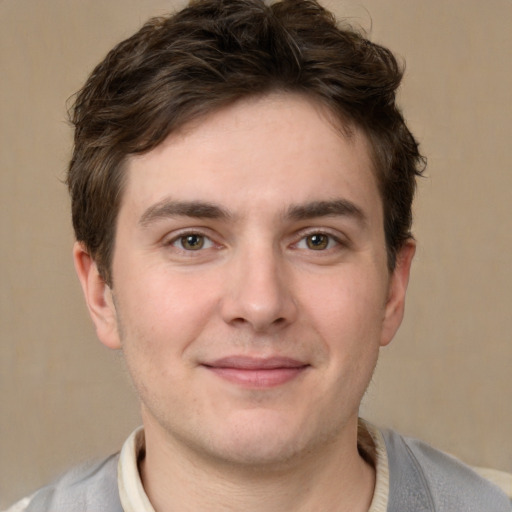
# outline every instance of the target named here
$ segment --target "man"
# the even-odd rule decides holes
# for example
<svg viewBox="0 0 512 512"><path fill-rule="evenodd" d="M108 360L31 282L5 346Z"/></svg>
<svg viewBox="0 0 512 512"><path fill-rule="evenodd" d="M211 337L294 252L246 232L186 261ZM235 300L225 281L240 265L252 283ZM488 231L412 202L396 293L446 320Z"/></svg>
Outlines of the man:
<svg viewBox="0 0 512 512"><path fill-rule="evenodd" d="M285 0L268 6L259 0L199 0L174 16L149 21L139 32L113 49L94 71L78 96L74 107L75 145L68 176L76 238L74 261L99 339L109 348L122 350L140 399L144 427L129 437L119 454L94 465L77 468L11 509L32 511L284 511L509 511L511 502L501 490L459 462L416 441L374 427L358 419L358 409L373 372L380 348L390 343L402 320L409 272L415 249L411 231L411 203L424 160L394 101L402 73L390 51L371 43L348 27L337 28L331 16L314 1Z"/></svg>

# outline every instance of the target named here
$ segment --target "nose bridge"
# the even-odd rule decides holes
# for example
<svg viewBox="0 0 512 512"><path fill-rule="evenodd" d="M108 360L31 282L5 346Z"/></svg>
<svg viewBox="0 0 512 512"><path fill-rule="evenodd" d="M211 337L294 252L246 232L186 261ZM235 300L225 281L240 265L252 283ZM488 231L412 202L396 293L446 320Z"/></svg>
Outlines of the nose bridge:
<svg viewBox="0 0 512 512"><path fill-rule="evenodd" d="M243 244L237 249L228 277L228 290L224 302L224 316L227 323L248 324L256 331L263 331L272 327L284 325L292 321L295 313L295 303L283 256L278 248L270 241L258 240L251 243Z"/></svg>

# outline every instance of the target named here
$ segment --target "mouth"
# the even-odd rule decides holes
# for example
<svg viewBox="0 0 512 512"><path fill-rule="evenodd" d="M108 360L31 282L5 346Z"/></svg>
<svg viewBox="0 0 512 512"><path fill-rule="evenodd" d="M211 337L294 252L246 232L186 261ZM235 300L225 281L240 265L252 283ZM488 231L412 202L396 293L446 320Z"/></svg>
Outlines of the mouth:
<svg viewBox="0 0 512 512"><path fill-rule="evenodd" d="M225 380L239 385L244 387L255 388L269 388L279 386L289 382L297 378L305 372L311 365L292 358L284 357L280 357L258 358L246 356L230 356L207 363L202 364L202 366L217 376Z"/></svg>

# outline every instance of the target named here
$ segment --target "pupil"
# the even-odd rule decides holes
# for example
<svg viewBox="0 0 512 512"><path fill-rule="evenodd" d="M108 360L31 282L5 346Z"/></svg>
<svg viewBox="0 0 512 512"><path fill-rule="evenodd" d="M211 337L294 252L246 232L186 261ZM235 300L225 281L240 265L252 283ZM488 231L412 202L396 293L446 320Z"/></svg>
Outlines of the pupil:
<svg viewBox="0 0 512 512"><path fill-rule="evenodd" d="M310 248L317 249L322 249L326 247L328 242L327 237L324 235L318 234L316 235L311 235L308 239L308 244Z"/></svg>
<svg viewBox="0 0 512 512"><path fill-rule="evenodd" d="M183 237L182 241L183 245L186 249L199 249L203 246L204 242L203 237L199 235L188 235L184 237Z"/></svg>

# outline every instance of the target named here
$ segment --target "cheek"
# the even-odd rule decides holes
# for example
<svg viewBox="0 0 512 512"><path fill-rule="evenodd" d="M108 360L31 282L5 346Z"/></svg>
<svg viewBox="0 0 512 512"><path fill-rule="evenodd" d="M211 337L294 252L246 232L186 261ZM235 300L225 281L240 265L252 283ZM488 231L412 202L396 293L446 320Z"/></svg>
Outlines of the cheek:
<svg viewBox="0 0 512 512"><path fill-rule="evenodd" d="M216 306L218 285L203 277L175 274L160 269L157 271L139 272L136 277L132 274L130 278L122 279L123 287L118 290L116 303L121 333L127 344L136 344L145 350L153 351L182 352L199 334L211 317Z"/></svg>
<svg viewBox="0 0 512 512"><path fill-rule="evenodd" d="M366 271L358 272L348 269L335 275L327 276L312 281L317 285L305 288L302 294L304 309L309 311L316 326L324 332L333 335L338 335L343 338L351 339L355 342L376 336L381 330L384 313L387 291L381 275L370 268Z"/></svg>

